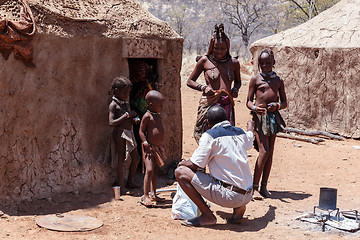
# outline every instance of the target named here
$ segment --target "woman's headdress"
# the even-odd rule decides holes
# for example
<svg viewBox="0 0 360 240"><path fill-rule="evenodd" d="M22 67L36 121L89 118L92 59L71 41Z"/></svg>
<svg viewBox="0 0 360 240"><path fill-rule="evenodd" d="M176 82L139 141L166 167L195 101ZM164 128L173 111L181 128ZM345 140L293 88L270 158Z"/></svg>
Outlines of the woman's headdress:
<svg viewBox="0 0 360 240"><path fill-rule="evenodd" d="M227 52L224 58L222 59L215 59L218 61L228 61L231 57L230 52L229 54L230 44L230 40L224 31L224 26L222 23L218 26L219 25L215 25L214 33L213 34L210 41L208 52L206 55L209 57L214 58L213 55L213 50L214 44L216 40L223 41L226 43L227 51Z"/></svg>

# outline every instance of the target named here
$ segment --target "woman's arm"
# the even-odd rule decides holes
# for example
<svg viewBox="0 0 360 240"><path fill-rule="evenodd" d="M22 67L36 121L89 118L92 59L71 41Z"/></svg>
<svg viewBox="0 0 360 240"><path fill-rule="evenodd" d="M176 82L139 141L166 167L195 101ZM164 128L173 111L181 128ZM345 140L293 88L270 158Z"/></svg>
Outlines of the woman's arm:
<svg viewBox="0 0 360 240"><path fill-rule="evenodd" d="M282 78L280 81L279 93L280 97L280 102L281 104L279 110L282 109L288 108L287 107L287 99L285 91L284 82Z"/></svg>
<svg viewBox="0 0 360 240"><path fill-rule="evenodd" d="M203 56L197 63L194 69L190 75L187 81L187 86L193 89L200 91L204 91L206 87L206 86L199 84L196 81L204 69L204 65L207 60L207 56Z"/></svg>
<svg viewBox="0 0 360 240"><path fill-rule="evenodd" d="M251 110L253 110L254 106L253 99L254 101L255 89L255 77L252 77L249 82L249 88L247 98L246 106Z"/></svg>
<svg viewBox="0 0 360 240"><path fill-rule="evenodd" d="M231 90L231 95L235 98L239 97L238 96L238 92L241 86L241 79L240 68L240 64L236 58L233 63L235 68L234 69L234 74L235 76L234 81L234 85L232 89Z"/></svg>
<svg viewBox="0 0 360 240"><path fill-rule="evenodd" d="M269 112L273 112L277 110L285 109L287 106L286 94L285 93L284 83L282 79L280 79L280 82L278 90L280 97L280 102L273 102L269 103L267 109Z"/></svg>
<svg viewBox="0 0 360 240"><path fill-rule="evenodd" d="M264 108L262 104L261 104L257 106L253 103L257 87L256 86L256 76L253 76L250 81L249 84L249 88L248 93L246 106L251 110L256 113L262 115L266 114L266 108Z"/></svg>

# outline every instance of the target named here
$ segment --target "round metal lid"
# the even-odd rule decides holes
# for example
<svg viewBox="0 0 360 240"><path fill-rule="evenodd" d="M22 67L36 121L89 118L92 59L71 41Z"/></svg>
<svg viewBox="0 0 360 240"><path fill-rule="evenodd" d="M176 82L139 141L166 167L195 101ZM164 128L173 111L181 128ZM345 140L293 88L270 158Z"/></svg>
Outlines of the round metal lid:
<svg viewBox="0 0 360 240"><path fill-rule="evenodd" d="M103 222L95 218L87 216L80 216L68 214L50 214L52 215L39 216L35 218L36 224L40 226L51 230L62 231L89 231L101 227L103 224Z"/></svg>

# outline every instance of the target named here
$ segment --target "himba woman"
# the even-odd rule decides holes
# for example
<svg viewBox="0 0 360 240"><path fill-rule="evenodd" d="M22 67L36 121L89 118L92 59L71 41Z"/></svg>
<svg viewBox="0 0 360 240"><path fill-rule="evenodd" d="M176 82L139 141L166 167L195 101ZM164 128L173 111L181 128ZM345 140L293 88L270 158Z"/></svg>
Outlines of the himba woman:
<svg viewBox="0 0 360 240"><path fill-rule="evenodd" d="M222 106L226 110L228 119L232 125L235 125L234 103L233 98L237 98L239 89L241 85L240 68L238 60L234 58L232 58L229 52L230 46L230 41L224 31L224 24L215 25L214 35L211 38L208 53L199 59L194 69L187 80L187 86L193 89L203 92L198 108L197 119L194 130L194 135L196 142L198 142L202 133L209 129L206 118L206 112L211 106L218 105ZM196 80L203 71L204 74L206 85L197 84ZM232 88L233 81L234 83Z"/></svg>

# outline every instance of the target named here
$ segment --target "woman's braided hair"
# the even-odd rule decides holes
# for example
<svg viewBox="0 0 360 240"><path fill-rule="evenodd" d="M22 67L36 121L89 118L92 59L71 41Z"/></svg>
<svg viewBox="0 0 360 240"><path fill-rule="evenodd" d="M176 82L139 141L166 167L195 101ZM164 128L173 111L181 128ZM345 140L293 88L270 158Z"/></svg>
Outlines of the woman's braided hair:
<svg viewBox="0 0 360 240"><path fill-rule="evenodd" d="M214 34L213 32L213 37L217 39L221 39L225 41L227 40L225 39L229 39L227 35L225 34L224 29L224 24L221 23L218 27L218 25L215 25Z"/></svg>
<svg viewBox="0 0 360 240"><path fill-rule="evenodd" d="M207 55L212 55L213 49L214 44L216 40L225 42L227 47L227 56L225 57L231 57L229 52L230 46L230 40L224 31L224 24L221 23L220 25L215 25L213 34L211 38L209 47Z"/></svg>

